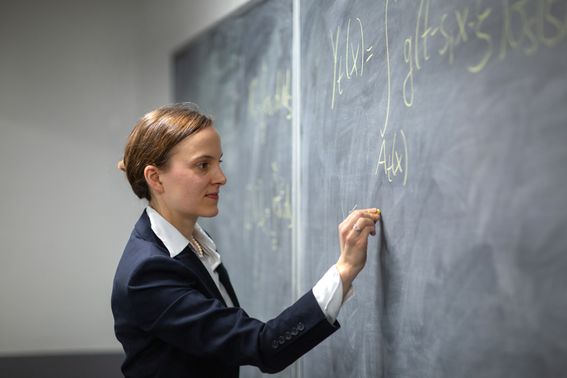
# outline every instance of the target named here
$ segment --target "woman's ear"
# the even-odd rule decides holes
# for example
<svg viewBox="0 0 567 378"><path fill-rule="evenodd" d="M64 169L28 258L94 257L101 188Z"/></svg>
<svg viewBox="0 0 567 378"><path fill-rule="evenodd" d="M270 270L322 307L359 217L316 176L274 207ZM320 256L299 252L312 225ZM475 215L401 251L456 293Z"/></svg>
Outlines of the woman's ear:
<svg viewBox="0 0 567 378"><path fill-rule="evenodd" d="M160 172L158 168L152 165L147 165L144 170L144 176L147 183L150 189L155 193L163 193L164 189L163 185L160 179Z"/></svg>

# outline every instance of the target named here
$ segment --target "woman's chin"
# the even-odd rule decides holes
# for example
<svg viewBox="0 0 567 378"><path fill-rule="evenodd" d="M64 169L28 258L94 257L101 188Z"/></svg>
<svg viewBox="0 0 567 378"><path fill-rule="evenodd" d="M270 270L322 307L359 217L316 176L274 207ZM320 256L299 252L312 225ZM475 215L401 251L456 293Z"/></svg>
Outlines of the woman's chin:
<svg viewBox="0 0 567 378"><path fill-rule="evenodd" d="M201 217L212 218L210 217L214 217L219 214L219 209L217 208L204 212L201 216Z"/></svg>

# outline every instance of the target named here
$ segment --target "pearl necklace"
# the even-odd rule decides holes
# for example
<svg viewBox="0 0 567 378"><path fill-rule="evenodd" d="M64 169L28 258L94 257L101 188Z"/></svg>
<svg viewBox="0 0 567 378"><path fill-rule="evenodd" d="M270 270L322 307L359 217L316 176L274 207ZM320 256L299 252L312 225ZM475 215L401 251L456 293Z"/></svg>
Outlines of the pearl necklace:
<svg viewBox="0 0 567 378"><path fill-rule="evenodd" d="M203 249L199 242L194 238L196 237L192 237L192 243L191 243L195 248L196 246L198 256L201 257L203 257L204 253Z"/></svg>

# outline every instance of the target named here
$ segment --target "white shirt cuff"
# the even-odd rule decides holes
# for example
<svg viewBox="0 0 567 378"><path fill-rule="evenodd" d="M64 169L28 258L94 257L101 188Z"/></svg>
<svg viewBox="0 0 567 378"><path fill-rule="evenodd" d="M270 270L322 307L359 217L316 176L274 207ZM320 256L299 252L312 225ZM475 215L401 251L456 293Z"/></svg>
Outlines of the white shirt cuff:
<svg viewBox="0 0 567 378"><path fill-rule="evenodd" d="M343 304L347 302L354 294L352 285L343 300L343 291L342 282L338 270L334 264L323 276L312 289L312 291L322 311L330 323L334 324L338 315L339 311Z"/></svg>

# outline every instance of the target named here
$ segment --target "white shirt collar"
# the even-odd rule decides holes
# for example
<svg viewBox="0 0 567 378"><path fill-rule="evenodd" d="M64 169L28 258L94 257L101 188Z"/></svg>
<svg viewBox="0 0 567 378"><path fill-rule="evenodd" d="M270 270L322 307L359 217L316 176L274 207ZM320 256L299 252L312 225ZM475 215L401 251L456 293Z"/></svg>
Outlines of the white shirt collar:
<svg viewBox="0 0 567 378"><path fill-rule="evenodd" d="M172 225L155 210L150 206L146 206L146 212L150 220L151 228L156 235L164 244L172 258L176 256L184 250L189 243L189 240L176 228ZM218 260L213 263L214 266L220 264L220 256L216 251L216 246L212 239L208 236L198 223L196 223L194 229L194 236L201 245L203 249L204 254L213 257L214 260Z"/></svg>
<svg viewBox="0 0 567 378"><path fill-rule="evenodd" d="M154 209L147 205L146 212L149 218L152 230L163 243L167 249L172 258L181 253L189 244L189 240L178 230L164 218ZM193 235L203 249L203 255L199 257L199 254L195 253L206 268L222 296L227 306L233 307L234 305L226 289L220 281L218 273L216 270L221 263L220 255L216 251L216 247L213 241L200 226L197 222L194 227Z"/></svg>

